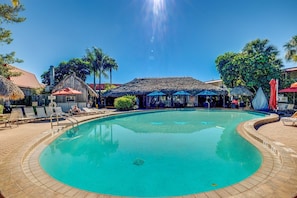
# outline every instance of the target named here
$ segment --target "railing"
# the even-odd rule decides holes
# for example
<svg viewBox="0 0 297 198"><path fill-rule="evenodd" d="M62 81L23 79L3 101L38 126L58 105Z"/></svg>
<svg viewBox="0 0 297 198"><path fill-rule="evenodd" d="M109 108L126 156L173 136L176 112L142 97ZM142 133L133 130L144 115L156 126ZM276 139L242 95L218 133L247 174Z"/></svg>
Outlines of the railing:
<svg viewBox="0 0 297 198"><path fill-rule="evenodd" d="M66 125L66 126L70 125L68 123L64 123L62 124L60 120L61 119L65 119L63 120L69 121L69 122L72 127L72 128L77 127L78 127L78 120L77 120L73 117L65 114L57 113L53 113L53 115L52 113L50 117L51 127L52 134L53 136L55 132L59 132L63 127L61 127ZM57 126L57 131L55 131L54 127ZM56 122L56 125L53 123Z"/></svg>

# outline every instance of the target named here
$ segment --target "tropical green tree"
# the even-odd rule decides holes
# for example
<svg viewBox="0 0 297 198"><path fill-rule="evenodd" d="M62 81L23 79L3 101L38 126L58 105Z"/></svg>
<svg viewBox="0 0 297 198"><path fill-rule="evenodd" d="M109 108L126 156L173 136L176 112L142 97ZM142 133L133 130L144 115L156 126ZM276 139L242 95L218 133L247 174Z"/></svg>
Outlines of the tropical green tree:
<svg viewBox="0 0 297 198"><path fill-rule="evenodd" d="M100 62L100 66L98 68L98 73L97 71L99 83L99 100L101 104L101 89L102 79L102 75L104 78L108 78L108 74L106 72L108 63L108 59L109 59L108 55L106 55L104 54L101 61Z"/></svg>
<svg viewBox="0 0 297 198"><path fill-rule="evenodd" d="M91 71L89 66L87 62L80 58L74 58L70 60L65 65L68 69L69 74L74 73L76 73L76 77L77 76L84 81L86 81L87 76L91 74Z"/></svg>
<svg viewBox="0 0 297 198"><path fill-rule="evenodd" d="M117 87L118 86L114 86L116 85L106 83L105 86L105 91L108 91Z"/></svg>
<svg viewBox="0 0 297 198"><path fill-rule="evenodd" d="M0 4L0 44L4 43L5 44L10 44L13 40L11 36L12 36L12 32L9 30L5 29L3 24L18 23L22 22L26 19L24 17L20 17L18 16L19 12L23 11L24 9L23 5L19 4L19 2L14 0L12 0L12 5L4 4ZM10 67L8 67L8 65L16 62L21 62L23 61L15 57L15 52L11 52L7 54L0 54L0 75L2 75L6 77L18 75L20 74L18 74L10 72Z"/></svg>
<svg viewBox="0 0 297 198"><path fill-rule="evenodd" d="M268 93L270 88L269 81L273 78L277 78L278 80L281 76L281 67L283 67L281 59L277 58L279 52L277 50L274 46L268 44L269 42L267 39L263 40L257 39L247 44L246 44L241 53L226 53L220 56L216 60L216 67L220 74L222 79L226 86L232 88L236 86L241 85L245 86L255 93L258 88L261 87L263 88L264 92Z"/></svg>
<svg viewBox="0 0 297 198"><path fill-rule="evenodd" d="M110 58L112 57L107 57L107 59L105 63L104 68L107 70L109 70L109 73L110 85L112 85L112 70L116 70L118 69L118 65L115 60L116 59Z"/></svg>
<svg viewBox="0 0 297 198"><path fill-rule="evenodd" d="M240 84L238 81L239 78L235 77L239 74L240 67L237 65L233 63L233 61L238 54L232 52L228 52L223 55L220 55L216 60L216 67L218 71L220 74L221 78L226 86L229 87L234 87Z"/></svg>
<svg viewBox="0 0 297 198"><path fill-rule="evenodd" d="M96 92L96 76L98 76L99 80L99 100L101 104L101 80L102 74L104 77L108 77L108 75L106 73L106 69L110 62L110 60L109 56L105 55L102 50L102 49L95 47L91 48L93 49L87 49L86 51L86 55L84 58L84 60L88 62L91 69L91 73L93 73L94 77L94 89Z"/></svg>
<svg viewBox="0 0 297 198"><path fill-rule="evenodd" d="M77 58L73 58L68 61L61 62L56 68L55 66L55 83L53 84L56 84L65 78L66 76L71 74L74 73L80 78L84 81L86 80L87 76L91 74L90 70L88 62L87 62L82 59ZM49 85L50 85L50 68L49 70L45 72L41 75L42 83Z"/></svg>
<svg viewBox="0 0 297 198"><path fill-rule="evenodd" d="M290 41L285 44L284 47L286 51L285 58L286 60L291 61L297 62L297 35L296 35L292 37Z"/></svg>
<svg viewBox="0 0 297 198"><path fill-rule="evenodd" d="M99 68L97 67L99 67L97 63L97 58L94 51L97 50L101 52L102 52L102 50L95 47L94 46L92 51L92 49L86 49L86 54L84 58L82 59L84 60L88 63L89 67L90 69L91 67L91 72L93 75L94 92L95 90L96 92L96 78L97 72Z"/></svg>

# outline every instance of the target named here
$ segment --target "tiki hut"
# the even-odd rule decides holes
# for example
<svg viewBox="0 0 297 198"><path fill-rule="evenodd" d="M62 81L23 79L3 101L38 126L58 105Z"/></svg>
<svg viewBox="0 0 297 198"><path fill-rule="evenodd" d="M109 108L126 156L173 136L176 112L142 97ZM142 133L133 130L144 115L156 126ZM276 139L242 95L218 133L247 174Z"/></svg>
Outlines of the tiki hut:
<svg viewBox="0 0 297 198"><path fill-rule="evenodd" d="M107 105L112 105L114 98L120 97L126 95L135 95L139 99L139 103L140 107L147 107L150 101L147 95L155 91L161 91L167 95L163 97L168 97L172 98L175 93L179 91L184 91L192 95L188 98L192 98L192 103L196 103L193 99L198 93L202 91L207 90L214 92L219 96L221 95L224 96L227 94L226 90L220 87L214 86L195 79L191 77L169 77L167 78L137 78L117 88L111 90L103 94ZM171 106L173 104L168 104ZM195 105L198 106L198 104Z"/></svg>
<svg viewBox="0 0 297 198"><path fill-rule="evenodd" d="M79 92L81 92L81 94L77 94L57 95L56 97L56 101L57 105L62 107L63 111L67 111L72 107L70 106L76 105L81 108L87 106L87 104L91 98L98 97L98 94L87 84L74 73L71 73L73 74L67 76L61 81L53 88L52 93L53 93L66 88L71 88Z"/></svg>
<svg viewBox="0 0 297 198"><path fill-rule="evenodd" d="M0 98L6 99L15 100L23 99L25 96L22 90L10 80L2 76L0 76L0 88L1 86L0 93Z"/></svg>

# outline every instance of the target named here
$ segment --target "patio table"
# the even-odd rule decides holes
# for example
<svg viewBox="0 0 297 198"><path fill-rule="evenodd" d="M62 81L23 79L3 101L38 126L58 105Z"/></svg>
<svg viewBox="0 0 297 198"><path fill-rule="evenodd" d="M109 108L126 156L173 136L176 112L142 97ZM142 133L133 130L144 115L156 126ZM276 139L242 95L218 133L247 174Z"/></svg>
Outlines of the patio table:
<svg viewBox="0 0 297 198"><path fill-rule="evenodd" d="M9 114L0 114L0 123L5 123L5 128L7 125L9 116L11 115Z"/></svg>

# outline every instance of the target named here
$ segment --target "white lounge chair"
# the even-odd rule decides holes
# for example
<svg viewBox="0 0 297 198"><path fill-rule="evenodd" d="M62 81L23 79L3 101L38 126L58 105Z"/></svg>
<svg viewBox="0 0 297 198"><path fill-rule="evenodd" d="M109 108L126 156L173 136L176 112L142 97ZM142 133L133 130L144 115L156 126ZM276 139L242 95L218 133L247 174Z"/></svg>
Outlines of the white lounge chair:
<svg viewBox="0 0 297 198"><path fill-rule="evenodd" d="M12 108L12 111L10 112L18 112L15 114L18 114L18 120L20 121L27 122L32 120L33 119L29 117L29 118L26 117L23 112L22 108Z"/></svg>
<svg viewBox="0 0 297 198"><path fill-rule="evenodd" d="M24 107L25 118L28 120L31 120L32 121L37 119L38 118L35 114L33 107Z"/></svg>
<svg viewBox="0 0 297 198"><path fill-rule="evenodd" d="M65 112L63 112L61 107L54 107L54 111L56 115L57 114L61 116L69 116L71 115Z"/></svg>
<svg viewBox="0 0 297 198"><path fill-rule="evenodd" d="M46 114L44 107L36 107L36 111L37 115L36 117L39 119L46 119L50 117Z"/></svg>
<svg viewBox="0 0 297 198"><path fill-rule="evenodd" d="M47 117L49 117L54 114L54 112L53 107L49 106L46 106L45 109Z"/></svg>
<svg viewBox="0 0 297 198"><path fill-rule="evenodd" d="M84 111L89 114L103 114L106 112L102 111L98 110L100 109L90 108L85 107L84 109L83 107L83 111Z"/></svg>
<svg viewBox="0 0 297 198"><path fill-rule="evenodd" d="M88 115L88 113L84 110L80 109L77 105L73 105L69 111L70 114L74 116L79 116Z"/></svg>
<svg viewBox="0 0 297 198"><path fill-rule="evenodd" d="M91 115L92 114L96 114L96 112L95 112L90 109L86 107L84 108L82 108L85 113L86 111L86 113Z"/></svg>
<svg viewBox="0 0 297 198"><path fill-rule="evenodd" d="M286 109L287 113L293 113L297 110L294 108L296 106L293 104L288 104Z"/></svg>
<svg viewBox="0 0 297 198"><path fill-rule="evenodd" d="M297 125L297 112L296 112L290 117L282 117L281 120L283 124L284 125L289 126L287 125L293 126Z"/></svg>

